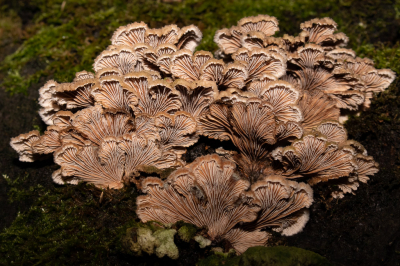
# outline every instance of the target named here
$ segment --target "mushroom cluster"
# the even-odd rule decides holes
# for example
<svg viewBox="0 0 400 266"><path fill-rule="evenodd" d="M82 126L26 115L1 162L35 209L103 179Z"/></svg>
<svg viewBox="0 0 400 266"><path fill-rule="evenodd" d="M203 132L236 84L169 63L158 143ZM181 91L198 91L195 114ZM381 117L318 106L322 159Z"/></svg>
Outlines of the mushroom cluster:
<svg viewBox="0 0 400 266"><path fill-rule="evenodd" d="M309 218L308 209L313 201L312 186L325 182L332 185L332 197L342 198L345 193L352 193L378 171L378 166L360 143L348 139L343 123L349 113L368 108L373 94L385 90L395 78L394 72L387 69L375 69L371 60L358 58L353 50L343 48L349 40L343 33L336 33L337 24L330 18L314 19L301 24L299 36L272 37L278 30L278 19L265 15L241 19L234 27L217 31L214 39L220 48L215 54L205 51L194 52L202 37L200 30L194 25L182 28L172 25L159 29L151 29L144 23L134 23L117 29L111 39L111 45L96 58L93 65L94 73L80 71L71 83L47 82L40 90L40 116L48 127L42 136L37 130L12 138L11 145L18 153L21 161L30 162L50 154L61 168L53 173L52 178L58 184L86 182L101 188L119 189L133 182L143 193L137 200L137 213L141 221L158 221L164 223L184 221L207 229L207 237L214 243L226 242L240 254L249 247L266 244L271 229L284 235L292 235L302 230ZM187 163L183 156L189 147L199 141L200 136L231 143L234 150L213 147L217 154L198 157L193 163ZM160 170L177 169L164 180L158 177L145 177L140 173L145 167Z"/></svg>

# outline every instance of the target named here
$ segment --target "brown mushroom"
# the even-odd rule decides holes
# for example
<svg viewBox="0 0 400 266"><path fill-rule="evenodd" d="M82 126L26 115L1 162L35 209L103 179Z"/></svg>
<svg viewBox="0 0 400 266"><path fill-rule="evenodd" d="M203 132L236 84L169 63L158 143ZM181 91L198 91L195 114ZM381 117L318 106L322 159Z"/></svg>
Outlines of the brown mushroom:
<svg viewBox="0 0 400 266"><path fill-rule="evenodd" d="M325 182L331 179L338 179L342 177L346 177L353 173L357 170L357 164L354 157L355 151L349 146L340 146L333 142L328 142L327 137L319 133L308 133L303 136L302 139L294 141L291 146L283 148L277 148L272 154L275 159L281 161L283 164L283 175L290 179L302 177L306 177L310 186L321 182Z"/></svg>
<svg viewBox="0 0 400 266"><path fill-rule="evenodd" d="M129 25L119 27L114 33L111 39L111 43L114 45L123 45L132 46L135 44L140 43L144 43L146 30L148 29L147 25L143 22L137 23L139 22L134 22L136 23L128 24Z"/></svg>
<svg viewBox="0 0 400 266"><path fill-rule="evenodd" d="M135 93L127 86L125 84L120 77L116 76L109 75L104 77L100 79L97 86L92 89L91 93L96 102L101 105L107 110L113 112L121 112L130 113L132 106L137 105L138 101Z"/></svg>
<svg viewBox="0 0 400 266"><path fill-rule="evenodd" d="M341 33L334 34L337 27L337 23L330 18L326 17L321 19L317 18L305 22L300 25L300 27L303 31L299 35L305 37L306 42L314 43L323 46L325 50L331 50L338 47L347 45L349 39L345 34Z"/></svg>
<svg viewBox="0 0 400 266"><path fill-rule="evenodd" d="M361 91L365 92L365 100L363 105L364 109L369 108L371 99L374 93L382 92L389 87L389 86L394 80L396 76L392 70L388 69L374 69L372 60L366 59L357 58L354 60L347 60L343 67L350 70L351 72L360 77L361 84L360 86Z"/></svg>
<svg viewBox="0 0 400 266"><path fill-rule="evenodd" d="M34 130L27 133L23 134L20 135L11 139L10 144L13 149L19 154L19 160L23 162L32 162L37 158L37 154L35 154L34 145L36 141L40 140L40 135L39 131L35 130Z"/></svg>
<svg viewBox="0 0 400 266"><path fill-rule="evenodd" d="M257 216L259 208L256 204L252 204L249 198L243 199L244 196L243 192L250 186L247 181L235 178L233 174L235 166L232 162L226 161L216 155L207 155L199 158L188 167L179 169L170 175L165 182L157 178L148 178L143 181L142 191L147 195L137 197L137 213L141 221L145 222L153 220L165 223L174 223L181 220L191 223L199 227L207 227L207 237L214 242L217 243L225 239L227 234L239 223L253 221ZM236 201L240 198L242 199L238 205Z"/></svg>
<svg viewBox="0 0 400 266"><path fill-rule="evenodd" d="M209 60L213 58L212 54L210 52L200 51L197 52L192 55L191 51L183 49L184 50L180 50L172 55L170 69L171 73L176 77L190 81L194 81L199 80L201 75L200 70L203 65Z"/></svg>
<svg viewBox="0 0 400 266"><path fill-rule="evenodd" d="M128 74L123 77L125 83L127 87L136 97L137 101L134 105L130 105L136 115L140 113L144 113L153 116L160 112L165 112L170 113L177 110L181 107L181 103L179 99L179 92L174 89L169 83L163 80L152 80L151 75L147 72L139 72Z"/></svg>
<svg viewBox="0 0 400 266"><path fill-rule="evenodd" d="M118 137L123 135L133 130L133 124L132 117L128 115L122 113L118 113L114 114L106 112L102 109L100 105L96 105L96 106L84 109L78 112L73 116L72 120L72 124L75 130L87 138L91 141L99 145L105 137L111 136Z"/></svg>
<svg viewBox="0 0 400 266"><path fill-rule="evenodd" d="M278 24L278 20L274 17L266 15L258 15L258 16L242 18L238 23L237 26L234 26L229 29L224 29L217 31L214 37L214 42L216 42L221 50L226 54L231 54L235 52L245 44L248 42L241 40L246 37L250 34L254 36L257 35L257 39L262 40L269 36L274 35L279 29ZM262 48L262 44L258 45Z"/></svg>
<svg viewBox="0 0 400 266"><path fill-rule="evenodd" d="M159 148L154 140L145 136L137 134L133 132L123 135L121 140L119 140L118 145L119 150L125 154L124 160L125 166L125 178L134 181L134 176L138 175L138 167L143 166L153 166L162 169L168 168L174 165L177 159L174 153L165 151Z"/></svg>
<svg viewBox="0 0 400 266"><path fill-rule="evenodd" d="M211 105L209 111L198 121L199 133L210 137L222 140L230 139L233 143L240 151L238 160L241 168L247 178L258 178L257 172L264 167L269 153L269 149L276 141L275 131L276 127L276 123L273 112L273 108L268 102L253 98L243 102L237 102L231 107L221 104L215 104Z"/></svg>
<svg viewBox="0 0 400 266"><path fill-rule="evenodd" d="M53 176L53 180L61 181L64 177L75 177L81 181L85 181L102 188L111 188L118 189L123 187L122 179L124 172L124 154L118 147L116 138L112 137L107 137L102 140L99 148L88 143L82 148L73 144L64 145L62 148L55 152L54 157L55 162L61 166L61 172L56 172Z"/></svg>
<svg viewBox="0 0 400 266"><path fill-rule="evenodd" d="M265 245L268 240L271 236L271 234L265 231L257 230L253 230L249 231L241 228L235 227L226 233L224 237L230 244L235 250L237 254L241 254L245 252L248 248L257 246L261 246Z"/></svg>
<svg viewBox="0 0 400 266"><path fill-rule="evenodd" d="M144 42L154 48L160 45L161 44L174 44L176 43L178 39L179 29L176 25L168 25L160 29L148 29L145 34L145 40Z"/></svg>
<svg viewBox="0 0 400 266"><path fill-rule="evenodd" d="M42 136L41 136L39 140L35 141L32 145L34 152L40 154L47 154L52 153L61 147L60 133L63 129L59 127L55 126L49 126Z"/></svg>
<svg viewBox="0 0 400 266"><path fill-rule="evenodd" d="M310 130L318 125L325 120L339 120L340 110L336 107L336 103L333 99L329 99L327 95L320 91L316 90L317 91L304 91L302 96L299 102L299 107L303 116L302 127L306 130Z"/></svg>
<svg viewBox="0 0 400 266"><path fill-rule="evenodd" d="M183 50L181 49L186 49L192 51L192 53L200 42L203 36L202 33L198 27L193 25L188 25L190 26L186 26L181 29L178 35L178 40L176 44L177 48Z"/></svg>
<svg viewBox="0 0 400 266"><path fill-rule="evenodd" d="M186 152L185 147L189 147L198 141L198 136L194 133L196 133L196 123L194 118L188 113L183 111L179 111L172 115L165 113L165 112L157 114L155 121L155 125L160 130L158 130L160 138L160 148L166 151L170 151L176 154L178 159L180 158L182 154Z"/></svg>
<svg viewBox="0 0 400 266"><path fill-rule="evenodd" d="M206 81L188 82L182 79L177 79L173 84L174 88L180 93L180 100L182 105L180 110L190 113L196 120L204 113L217 96L218 90L215 82L210 81Z"/></svg>
<svg viewBox="0 0 400 266"><path fill-rule="evenodd" d="M282 81L275 81L269 83L259 91L258 97L263 100L268 102L273 108L273 113L277 120L284 122L292 121L295 122L299 122L303 120L303 118L299 107L297 106L298 100L300 97L300 91L294 88L290 83Z"/></svg>
<svg viewBox="0 0 400 266"><path fill-rule="evenodd" d="M293 235L301 231L309 219L309 213L308 208L313 204L313 191L309 185L287 180L284 176L267 176L252 184L250 191L254 194L256 199L260 202L261 210L256 220L248 224L243 226L243 228L252 231L269 228L284 235L289 236Z"/></svg>
<svg viewBox="0 0 400 266"><path fill-rule="evenodd" d="M136 53L131 47L127 46L118 46L111 50L105 50L96 58L94 62L93 67L96 72L103 69L108 68L115 68L119 70L123 74L134 72L138 59L138 57Z"/></svg>
<svg viewBox="0 0 400 266"><path fill-rule="evenodd" d="M336 101L336 107L342 109L357 110L358 106L364 102L364 94L357 89L358 78L342 68L337 68L332 65L332 59L325 56L325 53L322 47L314 44L306 44L304 48L299 48L296 53L288 60L299 68L293 71L299 80L300 89L309 91L320 90Z"/></svg>
<svg viewBox="0 0 400 266"><path fill-rule="evenodd" d="M248 73L248 76L246 80L246 83L256 80L261 80L267 78L270 80L276 80L284 75L286 71L286 57L274 52L267 49L257 49L249 50L242 48L236 51L232 56L235 62L244 64Z"/></svg>
<svg viewBox="0 0 400 266"><path fill-rule="evenodd" d="M203 65L200 71L201 73L200 79L207 81L215 81L219 87L220 90L223 90L227 88L235 88L240 89L245 86L245 81L248 75L247 71L244 65L237 63L232 63L225 65L222 60L210 59Z"/></svg>
<svg viewBox="0 0 400 266"><path fill-rule="evenodd" d="M90 78L91 79L83 79L70 83L62 83L55 87L53 97L57 102L61 106L65 109L69 109L70 110L86 108L94 105L94 101L91 95L92 88L93 88L98 80Z"/></svg>

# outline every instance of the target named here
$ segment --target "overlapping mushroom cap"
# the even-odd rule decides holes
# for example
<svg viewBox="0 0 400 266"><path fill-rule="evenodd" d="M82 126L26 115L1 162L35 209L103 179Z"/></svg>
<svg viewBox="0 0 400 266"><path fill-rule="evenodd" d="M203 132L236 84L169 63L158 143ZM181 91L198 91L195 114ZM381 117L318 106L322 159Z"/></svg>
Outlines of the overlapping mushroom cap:
<svg viewBox="0 0 400 266"><path fill-rule="evenodd" d="M53 173L53 180L58 184L88 182L102 188L118 189L129 183L133 183L146 194L137 198L138 214L142 221L156 220L165 224L182 220L206 228L208 237L215 243L226 241L240 254L252 246L265 244L272 230L288 235L300 232L308 220L308 209L313 201L311 186L324 182L331 183L332 197L341 198L346 193L352 193L378 171L378 166L360 143L348 139L343 125L348 113L368 108L373 94L385 90L395 78L395 73L387 69L375 69L371 60L356 57L355 51L343 48L349 40L343 33L336 33L337 25L331 18L314 19L301 24L299 36L272 37L279 30L277 18L264 15L241 19L236 26L218 31L214 38L220 48L215 57L208 51L194 51L203 36L196 26L180 27L169 25L159 29L151 29L143 22L130 24L117 29L111 39L111 45L94 60L93 68L95 73L84 71L76 73L75 79L69 83L47 82L39 91L40 116L48 126L43 135L35 130L12 139L10 144L18 152L21 161L31 162L45 155L53 154L54 160L61 168ZM198 158L188 166L183 154L200 139L200 135L225 142L231 151L218 146L210 147L223 157L214 154ZM144 178L141 171L149 168L168 172L179 168L164 181L155 177ZM299 183L294 180L305 180L309 184Z"/></svg>
<svg viewBox="0 0 400 266"><path fill-rule="evenodd" d="M362 145L352 140L347 140L347 133L343 126L338 121L327 121L322 123L312 131L304 134L302 138L293 142L291 146L278 148L272 152L274 159L282 162L283 166L281 174L290 179L299 178L306 179L311 186L321 182L333 181L338 185L341 192L335 192L333 196L337 197L357 189L359 181L364 183L369 179L367 175L374 175L377 171L377 164L373 161L372 157L368 157L365 150Z"/></svg>
<svg viewBox="0 0 400 266"><path fill-rule="evenodd" d="M258 92L258 97L254 94L249 98L237 96L233 93L222 94L225 101L234 102L233 104L219 103L212 104L209 109L200 120L198 125L200 134L213 138L221 140L231 140L241 153L236 156L236 161L243 170L244 175L253 180L257 180L257 173L262 173L261 169L269 167L268 155L278 141L290 138L301 138L303 131L300 125L302 119L302 115L297 105L296 106L299 96L299 91L286 82L282 81L276 81L268 85Z"/></svg>
<svg viewBox="0 0 400 266"><path fill-rule="evenodd" d="M181 220L194 224L199 227L206 227L208 237L215 243L227 240L238 253L242 253L249 247L257 245L263 245L270 235L260 229L271 228L286 235L290 235L299 232L308 220L308 214L306 210L312 203L312 191L308 185L286 180L285 178L277 176L266 177L251 186L249 182L239 178L235 173L235 165L231 162L227 161L216 155L208 155L197 159L191 164L171 174L165 182L157 178L148 178L144 180L142 190L146 195L137 197L138 215L143 222L154 220L166 223L174 223Z"/></svg>
<svg viewBox="0 0 400 266"><path fill-rule="evenodd" d="M246 18L239 21L238 26L218 31L215 36L215 40L220 47L224 58L232 58L237 62L243 53L252 54L263 50L279 54L285 61L284 73L279 75L279 71L275 71L272 76L266 76L254 75L249 68L247 82L251 82L250 87L260 87L277 78L281 78L289 82L307 94L307 101L315 102L322 98L315 91L320 91L328 96L328 102L335 102L336 108L331 108L331 112L325 115L325 119L331 119L335 117L334 113L341 111L340 122L346 121L348 113L363 108L368 108L373 94L385 90L395 78L395 73L387 69L378 70L373 67L373 63L368 59L356 58L354 51L342 48L347 45L348 39L346 35L337 31L337 24L330 18L317 18L300 24L301 33L296 37L285 35L279 38L271 36L278 30L276 18L260 15L259 16ZM320 119L317 124L324 120Z"/></svg>
<svg viewBox="0 0 400 266"><path fill-rule="evenodd" d="M218 45L224 54L231 54L237 51L239 48L247 46L248 42L246 37L253 35L257 36L256 40L260 42L261 40L261 46L262 48L262 43L267 37L275 34L275 32L279 31L278 20L274 17L266 15L260 15L253 17L247 17L240 20L237 25L232 27L228 30L227 28L217 31L214 37L214 40ZM255 40L253 43L257 43Z"/></svg>
<svg viewBox="0 0 400 266"><path fill-rule="evenodd" d="M54 181L61 184L67 182L75 184L79 181L86 181L100 187L121 188L124 182L135 181L134 177L138 174L137 169L143 166L153 166L161 169L186 164L180 159L186 148L197 142L197 119L211 103L218 93L215 83L210 81L196 82L177 82L173 84L160 79L150 71L125 73L120 72L99 77L86 72L78 73L74 82L60 84L50 81L41 90L41 104L48 114L44 120L50 125L42 137L37 130L11 140L11 145L19 152L21 160L32 161L42 154L54 153L55 162L62 168L53 174Z"/></svg>
<svg viewBox="0 0 400 266"><path fill-rule="evenodd" d="M139 23L134 23L118 28L114 33L111 39L112 45L95 59L94 68L96 72L101 70L114 71L118 71L122 74L146 70L160 71L169 74L170 55L179 50L188 50L192 52L200 42L202 38L202 33L197 27L193 25L182 28L181 29L175 25L169 25L159 29L150 29L144 22Z"/></svg>

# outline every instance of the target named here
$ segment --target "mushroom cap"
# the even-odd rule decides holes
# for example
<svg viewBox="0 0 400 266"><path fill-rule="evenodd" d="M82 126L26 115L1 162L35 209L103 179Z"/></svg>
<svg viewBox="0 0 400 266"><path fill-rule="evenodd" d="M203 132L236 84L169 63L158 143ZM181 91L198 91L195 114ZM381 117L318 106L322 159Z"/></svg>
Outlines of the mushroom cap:
<svg viewBox="0 0 400 266"><path fill-rule="evenodd" d="M273 158L284 163L284 170L283 174L289 178L305 177L310 185L314 185L320 182L326 182L332 179L338 179L342 177L346 177L356 172L357 168L357 164L354 157L355 151L352 147L345 145L340 145L335 142L329 142L327 137L318 132L304 134L302 138L293 142L292 145L284 148L277 148L272 154Z"/></svg>
<svg viewBox="0 0 400 266"><path fill-rule="evenodd" d="M197 158L190 166L183 168L177 170L169 176L165 182L155 178L148 178L143 181L142 186L142 191L148 194L137 198L138 214L139 218L144 222L154 220L164 223L171 223L181 220L194 224L199 227L206 226L208 236L212 241L217 242L223 240L228 233L236 225L241 222L249 222L254 220L259 207L255 204L251 204L251 199L244 196L243 192L249 187L249 183L245 180L234 178L233 173L236 167L233 163L225 160L215 154Z"/></svg>
<svg viewBox="0 0 400 266"><path fill-rule="evenodd" d="M138 60L138 57L135 51L130 47L125 45L115 46L115 49L111 50L106 50L101 53L94 61L93 68L96 72L102 69L107 68L115 68L119 70L122 74L126 74L135 71L135 67Z"/></svg>
<svg viewBox="0 0 400 266"><path fill-rule="evenodd" d="M24 134L20 134L19 136L12 138L11 139L10 144L13 149L19 154L19 160L23 162L32 162L34 161L36 156L35 157L34 143L40 139L40 132L36 130L34 130Z"/></svg>
<svg viewBox="0 0 400 266"><path fill-rule="evenodd" d="M253 230L270 228L287 236L293 235L299 232L303 229L309 218L308 208L313 204L313 191L309 185L288 180L285 177L277 175L273 175L271 176L266 176L260 179L252 185L250 191L254 194L256 199L260 202L261 210L256 220L248 225L245 225L244 228Z"/></svg>
<svg viewBox="0 0 400 266"><path fill-rule="evenodd" d="M216 42L223 53L228 54L232 54L242 47L245 47L251 49L255 47L264 48L264 40L269 36L274 35L276 31L279 31L278 20L274 17L266 15L257 15L259 16L254 16L242 18L238 23L237 26L234 26L229 29L226 28L221 30L217 31L214 37L214 42Z"/></svg>

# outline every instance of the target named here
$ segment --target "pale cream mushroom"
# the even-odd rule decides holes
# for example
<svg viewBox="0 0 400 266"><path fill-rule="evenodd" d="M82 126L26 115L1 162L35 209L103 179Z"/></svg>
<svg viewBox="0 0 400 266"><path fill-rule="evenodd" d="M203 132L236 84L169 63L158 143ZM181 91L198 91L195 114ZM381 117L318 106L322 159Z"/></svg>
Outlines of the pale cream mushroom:
<svg viewBox="0 0 400 266"><path fill-rule="evenodd" d="M39 114L44 123L48 125L53 125L52 116L53 118L54 114L62 109L63 108L59 105L54 97L55 89L59 84L56 82L52 80L45 82L44 86L39 89L39 103L42 108L39 110Z"/></svg>
<svg viewBox="0 0 400 266"><path fill-rule="evenodd" d="M306 42L313 43L323 46L325 50L331 50L338 47L345 46L349 40L347 36L343 33L334 33L337 27L337 23L330 18L326 17L321 19L317 18L305 22L300 25L300 27L303 31L300 34L300 36L304 37Z"/></svg>
<svg viewBox="0 0 400 266"><path fill-rule="evenodd" d="M92 79L96 76L93 73L89 72L84 70L84 71L77 72L75 75L75 77L73 81L75 81L87 79Z"/></svg>
<svg viewBox="0 0 400 266"><path fill-rule="evenodd" d="M19 160L23 162L33 162L36 158L34 147L33 148L34 143L40 139L40 132L36 130L34 130L27 133L23 134L20 135L11 139L10 144L13 149L17 152L19 156Z"/></svg>
<svg viewBox="0 0 400 266"><path fill-rule="evenodd" d="M138 59L138 57L136 53L131 47L127 46L118 46L112 50L105 50L96 58L94 62L93 67L96 72L103 69L108 68L115 68L123 74L134 72Z"/></svg>
<svg viewBox="0 0 400 266"><path fill-rule="evenodd" d="M214 42L216 42L221 50L226 54L231 54L235 52L245 44L245 46L247 42L242 40L243 36L247 36L249 34L256 35L257 39L262 40L269 36L274 35L279 29L278 24L278 20L274 17L266 15L260 15L252 17L246 17L240 20L237 25L232 27L228 30L227 28L217 31L214 37Z"/></svg>

